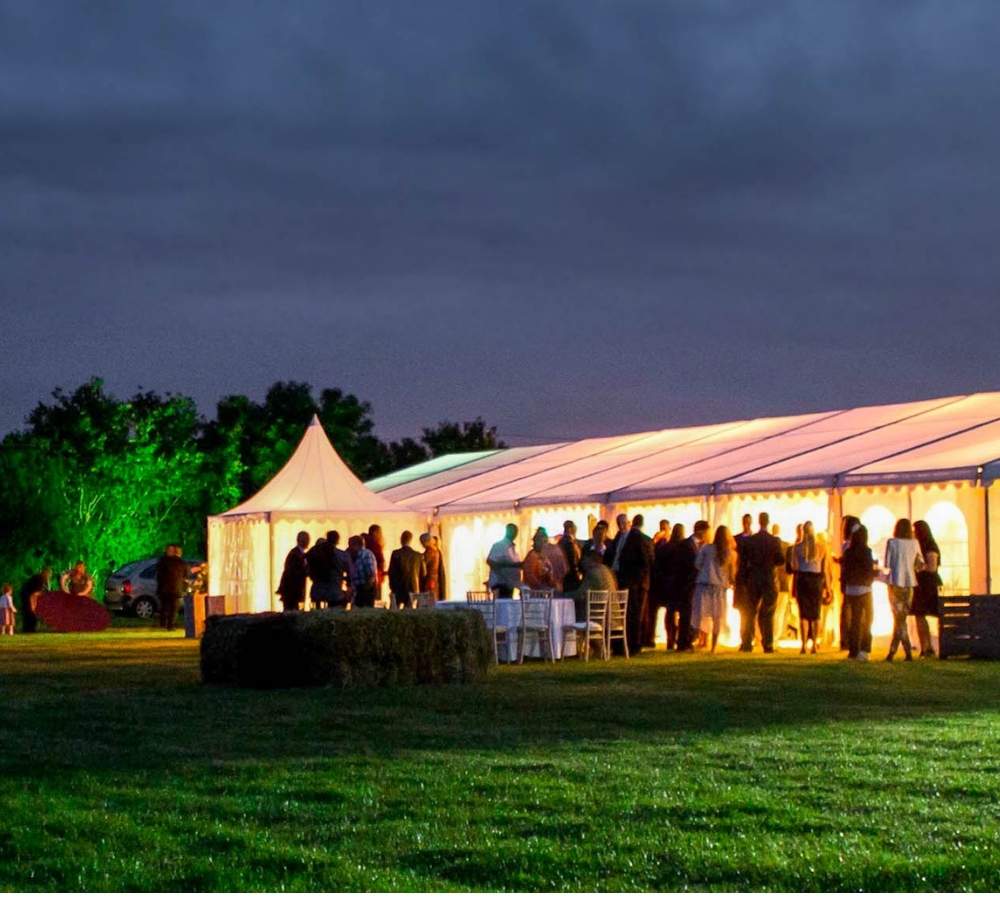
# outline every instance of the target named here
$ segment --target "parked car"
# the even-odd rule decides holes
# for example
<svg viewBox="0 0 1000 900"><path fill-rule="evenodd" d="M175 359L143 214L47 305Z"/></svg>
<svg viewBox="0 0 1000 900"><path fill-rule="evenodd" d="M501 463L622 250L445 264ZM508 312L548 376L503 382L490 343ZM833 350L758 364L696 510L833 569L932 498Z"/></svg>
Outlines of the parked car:
<svg viewBox="0 0 1000 900"><path fill-rule="evenodd" d="M119 568L108 577L105 584L105 604L109 610L119 611L145 619L154 617L158 611L158 601L156 595L156 574L158 558L150 558L126 564ZM184 559L189 566L201 565L204 561L192 559Z"/></svg>

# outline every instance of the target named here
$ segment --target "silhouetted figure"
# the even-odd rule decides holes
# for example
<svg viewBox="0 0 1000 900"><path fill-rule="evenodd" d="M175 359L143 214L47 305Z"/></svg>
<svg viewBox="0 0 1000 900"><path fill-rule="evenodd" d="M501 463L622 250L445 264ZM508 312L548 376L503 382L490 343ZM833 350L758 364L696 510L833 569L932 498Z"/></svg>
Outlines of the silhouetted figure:
<svg viewBox="0 0 1000 900"><path fill-rule="evenodd" d="M617 579L620 589L629 591L626 625L627 641L630 655L640 654L644 646L653 646L654 640L649 628L648 594L654 556L653 541L641 531L645 518L640 514L633 518L631 528L623 542L617 559L618 565Z"/></svg>
<svg viewBox="0 0 1000 900"><path fill-rule="evenodd" d="M847 609L846 617L849 627L847 635L848 659L868 661L872 643L871 627L873 615L872 586L877 570L876 562L868 545L868 532L866 527L858 523L856 527L852 526L850 541L841 558L841 575L844 586L844 604Z"/></svg>
<svg viewBox="0 0 1000 900"><path fill-rule="evenodd" d="M686 539L684 527L680 522L673 526L669 539L654 546L654 560L650 586L649 604L653 609L654 624L658 609L663 606L665 613L666 650L677 650L677 623L680 607L677 601L677 570L681 545Z"/></svg>
<svg viewBox="0 0 1000 900"><path fill-rule="evenodd" d="M421 582L425 573L423 556L411 546L413 533L406 529L400 536L401 547L393 551L390 557L388 572L389 587L399 608L409 608L412 594L420 592Z"/></svg>
<svg viewBox="0 0 1000 900"><path fill-rule="evenodd" d="M352 562L352 605L359 608L373 607L378 594L378 574L377 561L373 552L366 547L363 537L359 535L349 539L349 551Z"/></svg>
<svg viewBox="0 0 1000 900"><path fill-rule="evenodd" d="M557 546L563 554L566 566L566 572L563 582L563 591L565 595L570 596L579 588L582 580L582 550L576 536L577 530L574 521L567 520L564 524L564 529Z"/></svg>
<svg viewBox="0 0 1000 900"><path fill-rule="evenodd" d="M750 652L753 648L755 619L760 628L763 652L773 653L773 620L777 599L776 568L785 564L785 557L780 540L768 532L770 520L766 511L759 514L760 531L745 540L743 546L748 557L746 566L747 588L746 613L741 613L741 651Z"/></svg>
<svg viewBox="0 0 1000 900"><path fill-rule="evenodd" d="M308 532L302 531L297 534L296 546L292 548L286 556L277 592L281 599L284 611L291 611L298 610L305 600L306 582L308 575L308 565L306 555L306 549L309 545L310 539Z"/></svg>
<svg viewBox="0 0 1000 900"><path fill-rule="evenodd" d="M159 619L161 627L167 630L173 630L176 626L178 606L186 591L189 569L182 557L182 550L178 545L172 544L166 547L164 555L158 560L156 574L157 588L156 588L159 610Z"/></svg>
<svg viewBox="0 0 1000 900"><path fill-rule="evenodd" d="M940 550L926 521L920 520L913 524L914 535L920 546L921 555L924 561L924 567L917 575L917 586L914 592L913 602L911 611L915 618L920 645L920 657L931 657L935 656L927 616L940 617L939 594L941 583L939 571L941 560Z"/></svg>
<svg viewBox="0 0 1000 900"><path fill-rule="evenodd" d="M675 602L677 609L677 617L676 650L681 651L691 651L694 634L692 626L693 602L698 573L697 560L700 552L707 540L709 525L708 521L700 520L695 523L693 534L678 546L675 564Z"/></svg>
<svg viewBox="0 0 1000 900"><path fill-rule="evenodd" d="M421 581L421 591L432 595L435 600L443 599L439 582L442 566L441 553L430 533L422 533L419 539L421 545L424 549L423 556L423 573Z"/></svg>
<svg viewBox="0 0 1000 900"><path fill-rule="evenodd" d="M22 585L19 595L23 626L22 632L28 634L37 633L38 620L36 612L36 607L39 596L50 589L50 582L52 571L50 567L46 566L38 573L32 576Z"/></svg>

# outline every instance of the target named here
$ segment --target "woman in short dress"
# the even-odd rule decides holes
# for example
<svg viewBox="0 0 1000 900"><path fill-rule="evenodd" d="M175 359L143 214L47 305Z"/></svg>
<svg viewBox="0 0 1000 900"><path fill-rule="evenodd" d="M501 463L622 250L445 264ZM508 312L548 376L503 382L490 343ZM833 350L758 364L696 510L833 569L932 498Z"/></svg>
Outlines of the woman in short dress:
<svg viewBox="0 0 1000 900"><path fill-rule="evenodd" d="M697 575L693 603L692 626L711 635L711 652L715 653L722 623L726 616L726 592L734 583L737 566L736 544L727 526L719 526L716 530L713 542L704 545L700 550L696 559Z"/></svg>
<svg viewBox="0 0 1000 900"><path fill-rule="evenodd" d="M911 613L915 618L920 647L920 658L935 657L927 616L939 617L939 590L941 582L939 573L940 559L940 551L927 522L921 519L913 524L914 535L920 547L920 553L924 562L924 568L917 573L917 582L914 592Z"/></svg>
<svg viewBox="0 0 1000 900"><path fill-rule="evenodd" d="M796 574L796 597L799 609L801 646L800 654L805 654L810 641L813 655L818 652L818 637L822 603L830 597L829 570L826 548L816 537L813 522L807 521L803 524L801 540L795 545L792 557L793 568Z"/></svg>
<svg viewBox="0 0 1000 900"><path fill-rule="evenodd" d="M893 537L887 541L885 559L889 597L894 619L894 631L886 661L891 662L900 644L902 644L907 662L912 660L912 651L907 626L907 619L910 614L918 573L925 567L919 543L913 536L912 524L908 519L902 518L897 521Z"/></svg>

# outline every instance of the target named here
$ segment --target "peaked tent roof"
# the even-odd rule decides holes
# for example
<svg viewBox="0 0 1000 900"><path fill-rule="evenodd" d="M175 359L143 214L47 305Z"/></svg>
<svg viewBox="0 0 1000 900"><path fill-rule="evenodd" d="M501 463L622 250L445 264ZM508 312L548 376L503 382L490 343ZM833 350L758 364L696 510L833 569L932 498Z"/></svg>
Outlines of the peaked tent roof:
<svg viewBox="0 0 1000 900"><path fill-rule="evenodd" d="M285 465L256 495L221 515L230 516L279 512L334 512L338 513L373 512L408 512L387 499L370 490L352 473L331 444L318 418L315 414L297 448Z"/></svg>

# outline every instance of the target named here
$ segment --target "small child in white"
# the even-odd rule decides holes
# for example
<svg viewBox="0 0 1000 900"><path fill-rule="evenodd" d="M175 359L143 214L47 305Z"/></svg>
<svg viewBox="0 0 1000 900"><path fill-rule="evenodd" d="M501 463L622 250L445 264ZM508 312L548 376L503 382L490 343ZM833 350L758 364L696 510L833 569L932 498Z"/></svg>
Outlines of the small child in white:
<svg viewBox="0 0 1000 900"><path fill-rule="evenodd" d="M16 610L13 602L12 591L12 585L9 583L4 583L0 592L0 634L5 635L14 635L15 616Z"/></svg>

